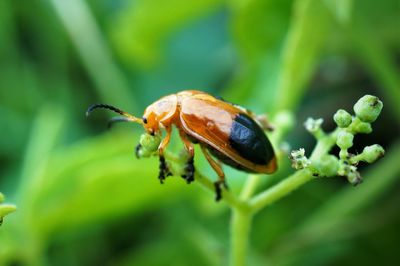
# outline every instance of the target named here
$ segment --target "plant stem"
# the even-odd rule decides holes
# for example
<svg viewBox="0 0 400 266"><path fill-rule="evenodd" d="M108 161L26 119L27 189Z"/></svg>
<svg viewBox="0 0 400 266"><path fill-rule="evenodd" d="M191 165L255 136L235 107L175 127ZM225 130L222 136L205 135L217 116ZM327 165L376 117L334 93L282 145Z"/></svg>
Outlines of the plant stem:
<svg viewBox="0 0 400 266"><path fill-rule="evenodd" d="M330 133L331 134L326 135L320 139L318 141L310 157L311 162L312 161L319 158L323 155L328 153L335 144L337 136L339 130L337 129Z"/></svg>
<svg viewBox="0 0 400 266"><path fill-rule="evenodd" d="M233 194L228 190L224 188L222 188L222 199L226 201L233 209L237 209L245 212L249 210L248 205L246 202L240 200ZM198 183L207 189L215 193L215 190L214 183L209 179L197 171L195 173L195 178Z"/></svg>
<svg viewBox="0 0 400 266"><path fill-rule="evenodd" d="M231 228L231 239L230 262L230 266L242 266L246 265L246 256L248 247L249 237L253 215L250 212L235 208L232 209Z"/></svg>
<svg viewBox="0 0 400 266"><path fill-rule="evenodd" d="M291 192L314 178L312 173L310 169L304 169L296 172L276 185L266 190L253 198L249 202L251 211L255 213L274 202L290 193ZM335 143L336 137L338 130L336 130L331 133L322 137L318 140L317 144L311 155L310 159L314 160L321 157L322 155L327 154L332 147Z"/></svg>
<svg viewBox="0 0 400 266"><path fill-rule="evenodd" d="M261 175L257 174L249 174L245 184L242 190L240 195L240 199L244 201L249 199L254 193L256 189L258 184L259 184Z"/></svg>
<svg viewBox="0 0 400 266"><path fill-rule="evenodd" d="M287 195L291 192L314 178L312 172L308 169L304 169L299 171L298 171L293 174L276 185L270 188L259 194L253 198L249 201L251 212L256 213L257 212L281 198Z"/></svg>

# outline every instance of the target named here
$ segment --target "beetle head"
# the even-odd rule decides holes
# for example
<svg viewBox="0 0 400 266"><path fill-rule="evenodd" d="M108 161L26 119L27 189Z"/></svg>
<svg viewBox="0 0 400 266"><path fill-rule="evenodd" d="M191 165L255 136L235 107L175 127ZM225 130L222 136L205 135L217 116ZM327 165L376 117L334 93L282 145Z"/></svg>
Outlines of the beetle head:
<svg viewBox="0 0 400 266"><path fill-rule="evenodd" d="M146 110L146 111L142 119L143 125L147 133L151 135L154 135L159 133L159 116L155 114L156 113L150 111L150 112Z"/></svg>

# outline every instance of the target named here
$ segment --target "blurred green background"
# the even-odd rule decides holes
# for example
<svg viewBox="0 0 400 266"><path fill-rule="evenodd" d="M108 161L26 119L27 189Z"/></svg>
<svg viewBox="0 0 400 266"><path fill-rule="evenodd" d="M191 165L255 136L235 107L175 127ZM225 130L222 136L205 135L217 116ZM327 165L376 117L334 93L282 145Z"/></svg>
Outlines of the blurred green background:
<svg viewBox="0 0 400 266"><path fill-rule="evenodd" d="M379 143L386 149L387 155L376 164L361 168L365 182L354 189L343 178L321 179L308 184L259 214L252 229L249 260L252 265L400 265L398 246L400 231L400 143L400 2L396 0L241 0L220 1L148 0L64 0L20 1L2 0L0 4L0 118L0 189L19 210L6 218L0 232L0 265L226 265L229 241L229 210L224 202L215 203L213 194L196 184L188 185L180 178L169 178L163 186L158 183L158 158L137 160L132 153L143 130L137 125L118 125L110 131L106 130L108 112L98 112L88 119L84 116L87 106L97 102L109 103L139 116L147 105L164 95L191 88L200 89L247 107L256 112L274 114L282 110L290 110L296 119L296 126L285 138L292 148L304 147L309 153L315 144L301 124L309 116L325 118L325 130L334 129L332 116L339 107L352 111L352 105L364 94L376 94L386 105L371 134L357 137L353 152L361 152L363 146ZM247 174L225 167L231 189L236 194L246 179ZM277 174L266 177L262 189L280 180L291 172L288 161L284 159ZM196 157L196 168L215 179L215 175L200 154ZM181 144L175 140L170 147L179 151Z"/></svg>

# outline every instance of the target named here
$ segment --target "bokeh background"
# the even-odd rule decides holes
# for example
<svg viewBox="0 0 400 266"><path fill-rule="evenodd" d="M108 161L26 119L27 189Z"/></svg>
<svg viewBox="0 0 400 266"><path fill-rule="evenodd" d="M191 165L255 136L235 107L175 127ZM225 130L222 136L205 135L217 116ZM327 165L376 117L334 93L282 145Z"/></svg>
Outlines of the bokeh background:
<svg viewBox="0 0 400 266"><path fill-rule="evenodd" d="M86 0L1 0L0 8L0 189L19 210L6 217L0 231L0 265L226 265L229 241L229 210L224 202L215 203L213 194L196 184L188 186L180 177L169 178L162 187L157 179L158 158L137 160L132 153L143 130L137 125L120 125L106 131L106 123L111 114L99 111L88 119L84 116L87 106L97 102L109 103L140 116L146 106L163 95L190 88L200 89L247 107L256 112L274 114L283 110L291 111L297 123L284 139L292 148L304 147L309 153L315 143L301 125L308 116L324 118L324 129L333 130L332 114L340 107L352 112L352 105L364 94L376 94L384 103L384 109L371 135L357 136L353 152L360 152L364 146L379 143L387 150L386 156L374 165L362 167L363 184L355 188L342 178L319 179L306 185L256 216L251 236L250 265L399 265L398 244L400 233L400 143L400 2L396 0L232 0L228 1L214 0L193 1L179 0ZM248 175L225 167L232 192L237 193ZM292 171L284 158L278 174L266 177L261 190L279 181ZM200 154L196 158L196 168L213 179L215 175ZM170 149L178 151L182 145L175 139Z"/></svg>

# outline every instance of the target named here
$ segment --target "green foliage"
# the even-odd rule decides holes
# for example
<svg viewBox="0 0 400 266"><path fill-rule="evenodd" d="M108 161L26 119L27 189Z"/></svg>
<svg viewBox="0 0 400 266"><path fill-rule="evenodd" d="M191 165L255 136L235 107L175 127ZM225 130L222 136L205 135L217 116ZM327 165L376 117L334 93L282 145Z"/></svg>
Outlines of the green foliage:
<svg viewBox="0 0 400 266"><path fill-rule="evenodd" d="M194 1L175 0L166 2L161 0L138 0L126 5L128 6L120 11L116 19L110 26L114 42L121 57L124 61L146 67L159 63L161 59L163 44L170 35L180 29L183 24L190 22L213 11L222 5L222 1L218 0Z"/></svg>
<svg viewBox="0 0 400 266"><path fill-rule="evenodd" d="M0 194L0 226L3 222L3 218L7 215L15 211L16 209L15 205L9 204L3 204L3 203L5 199L4 195L1 192Z"/></svg>
<svg viewBox="0 0 400 266"><path fill-rule="evenodd" d="M399 167L400 79L398 61L400 45L400 8L397 0L377 1L327 0L169 1L149 0L127 1L57 0L21 3L5 0L0 2L0 129L3 134L0 140L0 189L13 204L0 203L0 217L6 216L0 229L0 265L161 265L172 262L176 265L227 265L230 239L228 206L234 206L233 226L239 227L242 233L233 238L236 259L247 257L248 265L392 264L398 260L397 239L399 223L398 203ZM106 132L107 116L99 112L87 119L83 116L87 106L96 102L110 103L139 116L146 106L163 95L188 88L205 90L260 113L268 112L275 131L268 133L277 154L279 171L271 176L248 175L224 166L230 190L223 192L225 202L215 203L212 181L217 177L196 148L196 181L190 185L178 176L168 178L164 185L159 185L157 157L135 159L135 147L139 142L148 148L146 155L151 155L159 140L149 139L137 125L118 125ZM167 152L172 161L173 172L178 173L186 154L180 152L182 145L175 135ZM369 96L357 104L354 117L346 111L362 95L377 95L386 105L380 111L381 104ZM291 155L298 160L298 172L291 169L288 157L292 147L304 147L304 151ZM338 178L315 178L315 174L332 177L339 173L355 184L363 177L364 182L355 188ZM299 122L306 120L306 129L315 137L315 141L306 136ZM241 243L249 243L247 253ZM371 125L381 111L380 118ZM322 119L305 119L311 116Z"/></svg>

